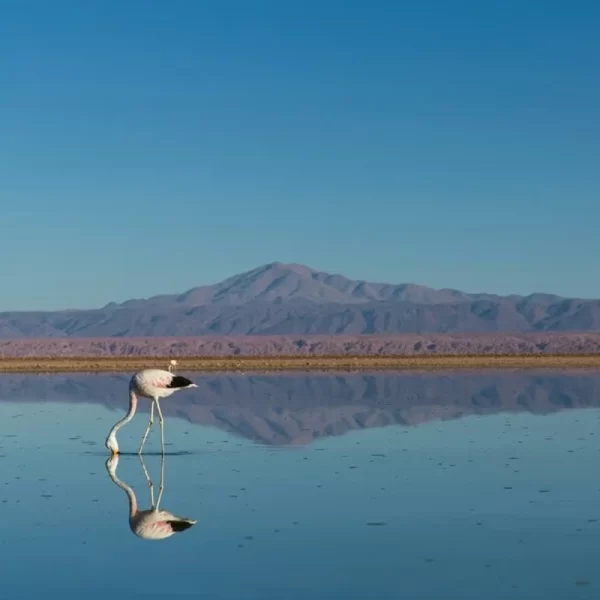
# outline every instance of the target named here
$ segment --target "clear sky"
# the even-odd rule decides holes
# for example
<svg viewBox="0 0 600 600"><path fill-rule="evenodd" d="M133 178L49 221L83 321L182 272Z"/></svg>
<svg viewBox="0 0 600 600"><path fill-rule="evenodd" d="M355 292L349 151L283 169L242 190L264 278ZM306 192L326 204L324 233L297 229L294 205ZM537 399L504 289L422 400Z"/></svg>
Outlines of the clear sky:
<svg viewBox="0 0 600 600"><path fill-rule="evenodd" d="M502 293L552 292L571 296L600 297L600 3L592 0L384 1L323 0L283 1L0 0L0 310L99 306L113 300L183 291L273 261L296 262L355 278Z"/></svg>

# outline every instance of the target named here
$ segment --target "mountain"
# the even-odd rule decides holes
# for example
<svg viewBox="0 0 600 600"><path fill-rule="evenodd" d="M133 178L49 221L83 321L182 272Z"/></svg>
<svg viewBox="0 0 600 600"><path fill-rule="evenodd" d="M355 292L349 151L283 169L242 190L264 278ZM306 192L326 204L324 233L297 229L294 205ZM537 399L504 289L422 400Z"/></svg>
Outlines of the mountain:
<svg viewBox="0 0 600 600"><path fill-rule="evenodd" d="M218 284L193 288L180 295L163 295L141 300L130 300L118 305L113 303L108 306L133 308L144 307L166 307L179 306L192 307L204 305L235 306L250 303L278 304L292 302L307 302L323 304L363 304L372 301L391 301L429 304L450 303L459 301L479 299L496 299L500 297L487 294L466 294L457 290L445 289L439 290L412 284L395 285L352 280L340 275L317 271L303 265L274 262L229 278Z"/></svg>
<svg viewBox="0 0 600 600"><path fill-rule="evenodd" d="M163 295L109 304L99 309L46 312L0 312L0 338L180 336L229 335L334 334L534 332L557 331L600 331L600 300L564 298L549 294L514 295L504 296L482 293L468 293L453 289L435 289L413 284L391 284L352 280L340 275L317 271L302 265L275 262L229 278L214 285L193 288L181 294Z"/></svg>

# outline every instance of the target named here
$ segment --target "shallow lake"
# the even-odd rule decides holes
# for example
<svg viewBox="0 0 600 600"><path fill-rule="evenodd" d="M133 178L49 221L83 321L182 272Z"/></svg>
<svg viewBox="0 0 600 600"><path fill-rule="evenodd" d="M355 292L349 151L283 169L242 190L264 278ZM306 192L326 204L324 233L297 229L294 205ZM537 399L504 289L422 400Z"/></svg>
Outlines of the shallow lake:
<svg viewBox="0 0 600 600"><path fill-rule="evenodd" d="M51 596L89 600L114 595L122 598L299 599L527 599L562 600L598 598L600 586L600 372L563 373L530 371L420 374L278 375L213 375L185 373L200 385L162 401L168 454L161 465L158 419L149 437L143 463L135 455L148 420L148 402L142 399L140 413L118 433L122 456L108 463L104 440L112 424L123 416L127 407L127 375L0 375L1 512L2 600ZM131 497L142 511L151 508L150 479L155 500L160 492L161 466L165 471L160 508L197 521L196 525L161 541L139 538L129 527Z"/></svg>

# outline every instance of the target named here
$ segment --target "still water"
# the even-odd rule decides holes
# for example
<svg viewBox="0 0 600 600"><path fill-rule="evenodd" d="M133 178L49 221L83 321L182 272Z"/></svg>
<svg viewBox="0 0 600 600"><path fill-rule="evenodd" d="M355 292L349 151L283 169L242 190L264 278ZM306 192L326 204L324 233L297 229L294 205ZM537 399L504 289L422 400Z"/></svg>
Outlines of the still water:
<svg viewBox="0 0 600 600"><path fill-rule="evenodd" d="M182 392L162 402L168 453L161 465L158 421L149 437L143 464L135 454L148 419L148 404L142 400L141 411L118 435L123 456L109 463L104 441L109 428L126 412L128 375L0 375L1 536L2 575L0 598L9 600L58 595L63 599L130 598L284 599L537 599L552 600L598 598L600 586L600 372L481 373L253 376L188 374L200 387ZM159 508L198 523L163 540L146 540L134 534L129 525L130 501L145 511L160 494L161 467L165 474Z"/></svg>

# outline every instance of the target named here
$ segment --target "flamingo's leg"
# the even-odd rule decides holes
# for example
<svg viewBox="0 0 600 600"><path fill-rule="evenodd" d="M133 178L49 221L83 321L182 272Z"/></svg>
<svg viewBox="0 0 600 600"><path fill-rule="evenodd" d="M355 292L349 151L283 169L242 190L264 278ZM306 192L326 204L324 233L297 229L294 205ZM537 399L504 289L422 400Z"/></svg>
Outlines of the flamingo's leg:
<svg viewBox="0 0 600 600"><path fill-rule="evenodd" d="M152 402L151 405L149 421L139 449L137 454L141 455L146 439L149 433L151 427L153 423L154 415L154 402Z"/></svg>
<svg viewBox="0 0 600 600"><path fill-rule="evenodd" d="M158 399L155 400L159 416L160 427L161 433L161 440L162 454L164 455L165 451L164 432L164 421L162 413Z"/></svg>
<svg viewBox="0 0 600 600"><path fill-rule="evenodd" d="M150 477L144 462L143 459L142 455L140 453L139 457L146 479L150 489L151 508L153 509L155 508L153 483Z"/></svg>
<svg viewBox="0 0 600 600"><path fill-rule="evenodd" d="M164 474L165 460L165 456L163 453L161 456L161 477L160 482L159 493L157 502L156 506L156 510L159 510L160 502L161 502L164 488Z"/></svg>

